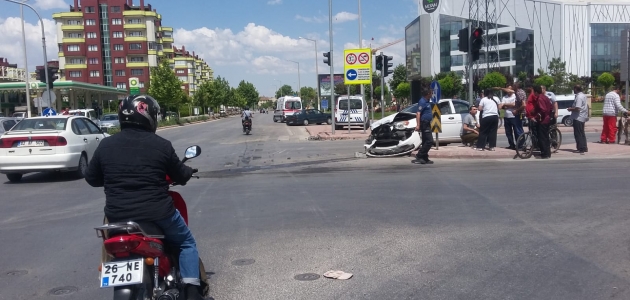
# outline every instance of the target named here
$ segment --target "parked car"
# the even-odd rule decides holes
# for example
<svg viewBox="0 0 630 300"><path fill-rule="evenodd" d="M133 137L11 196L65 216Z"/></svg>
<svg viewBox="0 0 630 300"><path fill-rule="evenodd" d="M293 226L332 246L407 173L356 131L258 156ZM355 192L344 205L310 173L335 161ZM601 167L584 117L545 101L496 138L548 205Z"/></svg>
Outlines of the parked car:
<svg viewBox="0 0 630 300"><path fill-rule="evenodd" d="M0 117L0 135L4 134L4 132L8 131L19 122L19 120L15 118Z"/></svg>
<svg viewBox="0 0 630 300"><path fill-rule="evenodd" d="M572 106L575 99L575 95L556 95L556 101L558 104L558 116L557 123L559 124L561 123L565 126L571 127L573 123L573 119L570 118L571 113L567 109Z"/></svg>
<svg viewBox="0 0 630 300"><path fill-rule="evenodd" d="M100 122L94 109L78 109L74 110L70 110L69 113L70 115L81 116L82 116L89 119L98 125Z"/></svg>
<svg viewBox="0 0 630 300"><path fill-rule="evenodd" d="M120 126L119 119L117 114L106 114L101 117L100 122L100 128L105 131L111 128L119 127Z"/></svg>
<svg viewBox="0 0 630 300"><path fill-rule="evenodd" d="M53 171L73 171L80 177L84 176L87 170L88 164L101 140L106 137L96 124L89 119L81 116L63 115L48 117L37 117L24 119L0 137L0 173L5 174L11 182L19 182L24 174L34 172Z"/></svg>
<svg viewBox="0 0 630 300"><path fill-rule="evenodd" d="M439 134L439 140L440 144L457 143L461 142L460 134L464 115L469 113L470 104L466 101L457 99L442 99L437 104L441 114L441 119L442 133ZM382 124L392 122L397 114L393 114L372 123L369 129L373 130ZM401 112L408 113L414 113L416 104L414 104L402 110ZM435 133L433 138L436 138Z"/></svg>
<svg viewBox="0 0 630 300"><path fill-rule="evenodd" d="M27 117L27 113L25 112L14 112L11 117L14 118L15 118L19 121L18 122Z"/></svg>
<svg viewBox="0 0 630 300"><path fill-rule="evenodd" d="M332 124L332 119L330 113L324 113L316 109L307 109L295 113L291 115L287 115L285 118L287 125L297 125L301 124L306 126L312 123L317 124L327 123L328 124Z"/></svg>

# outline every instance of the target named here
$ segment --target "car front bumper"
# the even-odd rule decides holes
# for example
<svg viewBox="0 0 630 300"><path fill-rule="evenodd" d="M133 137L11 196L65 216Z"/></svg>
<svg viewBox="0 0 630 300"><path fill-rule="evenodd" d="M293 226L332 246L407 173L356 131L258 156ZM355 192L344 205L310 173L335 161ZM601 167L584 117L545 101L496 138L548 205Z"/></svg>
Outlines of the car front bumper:
<svg viewBox="0 0 630 300"><path fill-rule="evenodd" d="M7 156L5 155L0 156L0 173L4 174L15 173L26 173L48 171L65 171L76 170L78 166L81 153L72 153L68 154L36 155Z"/></svg>

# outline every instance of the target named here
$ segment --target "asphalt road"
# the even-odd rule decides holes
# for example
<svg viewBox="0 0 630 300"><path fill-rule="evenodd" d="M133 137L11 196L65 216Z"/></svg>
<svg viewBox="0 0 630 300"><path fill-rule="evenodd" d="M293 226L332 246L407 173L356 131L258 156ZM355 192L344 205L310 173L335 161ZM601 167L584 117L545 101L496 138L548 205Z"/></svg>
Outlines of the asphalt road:
<svg viewBox="0 0 630 300"><path fill-rule="evenodd" d="M202 178L177 189L188 202L191 228L210 277L212 296L216 299L606 299L630 299L630 241L627 230L630 226L627 178L629 162L606 159L551 161L529 160L440 161L430 166L411 165L408 160L352 159L361 141L308 142L302 128L271 123L271 115L255 115L253 135L242 135L237 118L160 131L182 154L187 145L199 144L204 154L188 163L202 171ZM84 181L56 174L35 174L26 176L21 184L0 183L0 241L0 299L111 299L111 289L98 289L100 242L92 228L100 224L104 199L103 190L89 187ZM321 278L311 281L297 281L294 276L307 273L322 274L329 270L341 270L355 274L351 280L341 281ZM250 265L237 265L244 260L254 260Z"/></svg>

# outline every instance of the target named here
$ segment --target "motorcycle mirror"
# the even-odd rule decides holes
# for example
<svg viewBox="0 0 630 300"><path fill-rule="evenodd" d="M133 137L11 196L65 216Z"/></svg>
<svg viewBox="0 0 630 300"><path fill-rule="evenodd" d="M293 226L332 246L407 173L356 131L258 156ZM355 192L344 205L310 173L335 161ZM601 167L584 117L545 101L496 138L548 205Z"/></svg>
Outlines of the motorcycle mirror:
<svg viewBox="0 0 630 300"><path fill-rule="evenodd" d="M191 159L197 157L201 154L201 149L200 147L195 145L196 146L191 146L186 149L185 154L185 158L187 159Z"/></svg>

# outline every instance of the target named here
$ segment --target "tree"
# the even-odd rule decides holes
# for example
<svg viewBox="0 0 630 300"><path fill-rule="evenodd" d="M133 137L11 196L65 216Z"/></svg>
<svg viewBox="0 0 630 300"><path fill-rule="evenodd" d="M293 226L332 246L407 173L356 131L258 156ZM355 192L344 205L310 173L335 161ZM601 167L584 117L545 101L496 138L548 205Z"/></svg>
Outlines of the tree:
<svg viewBox="0 0 630 300"><path fill-rule="evenodd" d="M541 85L547 87L553 86L554 82L555 81L553 77L549 75L544 75L540 76L534 80L534 84L539 85Z"/></svg>
<svg viewBox="0 0 630 300"><path fill-rule="evenodd" d="M524 83L528 78L528 76L526 72L522 71L520 73L519 71L518 77L517 75L518 80L520 83Z"/></svg>
<svg viewBox="0 0 630 300"><path fill-rule="evenodd" d="M178 78L175 73L170 67L168 60L163 60L158 66L151 69L151 77L150 86L147 93L158 101L161 107L167 109L177 109L184 98L185 94L181 87L182 83Z"/></svg>
<svg viewBox="0 0 630 300"><path fill-rule="evenodd" d="M444 98L451 98L454 94L454 83L452 77L445 77L445 78L438 80L439 85L440 83L441 93L441 97Z"/></svg>
<svg viewBox="0 0 630 300"><path fill-rule="evenodd" d="M389 86L394 92L397 88L397 87L400 83L407 82L407 71L406 67L402 64L398 64L394 69L392 79L388 80Z"/></svg>
<svg viewBox="0 0 630 300"><path fill-rule="evenodd" d="M242 97L245 103L243 106L253 106L257 104L259 100L259 94L255 87L252 83L246 82L243 79L239 84L237 88L237 89L238 94Z"/></svg>
<svg viewBox="0 0 630 300"><path fill-rule="evenodd" d="M549 73L548 73L553 79L553 85L547 86L549 90L553 91L559 94L565 94L570 93L572 89L567 84L568 74L566 71L566 62L561 61L560 58L552 58L548 65L548 69Z"/></svg>
<svg viewBox="0 0 630 300"><path fill-rule="evenodd" d="M441 90L441 96L444 98L449 98L455 95L460 95L464 90L464 85L463 85L460 77L454 72L443 72L435 75L433 80L437 80L440 84Z"/></svg>
<svg viewBox="0 0 630 300"><path fill-rule="evenodd" d="M381 100L381 87L379 86L374 89L374 98L377 99ZM389 90L387 86L385 86L384 91L385 99L389 94Z"/></svg>
<svg viewBox="0 0 630 300"><path fill-rule="evenodd" d="M505 87L507 80L504 75L496 71L486 74L484 78L478 82L478 84L479 88L483 90L494 87Z"/></svg>
<svg viewBox="0 0 630 300"><path fill-rule="evenodd" d="M342 84L344 83L340 83L336 85L334 90L336 95L344 95L348 93L348 85ZM351 95L359 94L360 92L360 85L349 85Z"/></svg>
<svg viewBox="0 0 630 300"><path fill-rule="evenodd" d="M411 87L409 83L407 82L401 82L394 91L394 96L398 99L398 103L407 103L407 101L411 96Z"/></svg>
<svg viewBox="0 0 630 300"><path fill-rule="evenodd" d="M290 85L283 85L278 91L277 90L275 95L277 99L283 96L290 96L294 94L295 93Z"/></svg>
<svg viewBox="0 0 630 300"><path fill-rule="evenodd" d="M308 106L317 107L317 90L311 87L301 87L300 92L301 97L302 101L306 104L305 107Z"/></svg>
<svg viewBox="0 0 630 300"><path fill-rule="evenodd" d="M598 85L602 86L607 91L611 85L612 86L615 82L615 79L613 75L607 72L603 72L597 79L597 81Z"/></svg>

